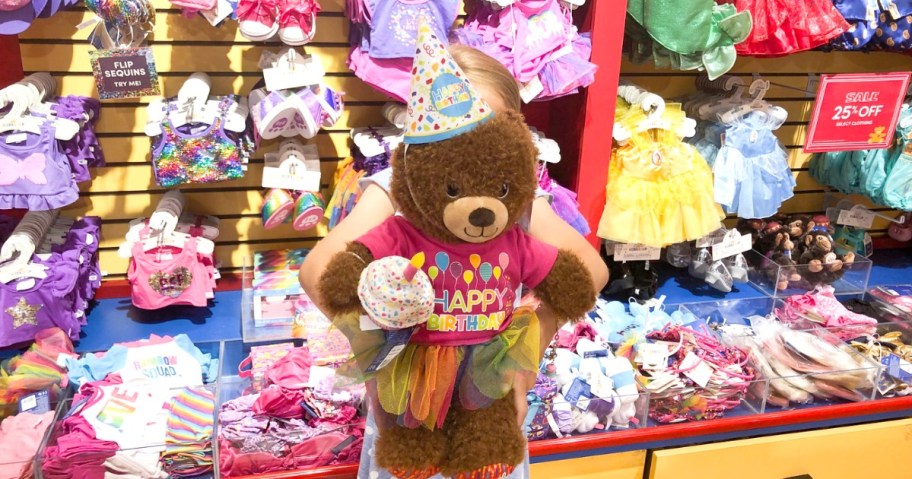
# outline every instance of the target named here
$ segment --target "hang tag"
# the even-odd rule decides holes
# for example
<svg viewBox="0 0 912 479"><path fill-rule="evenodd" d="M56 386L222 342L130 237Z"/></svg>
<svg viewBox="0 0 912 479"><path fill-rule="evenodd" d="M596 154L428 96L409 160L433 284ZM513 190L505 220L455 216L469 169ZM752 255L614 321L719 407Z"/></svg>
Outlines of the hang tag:
<svg viewBox="0 0 912 479"><path fill-rule="evenodd" d="M361 315L359 319L360 321L360 327L361 331L367 331L380 330L381 328L372 320L371 320L369 316L365 315Z"/></svg>
<svg viewBox="0 0 912 479"><path fill-rule="evenodd" d="M385 367L404 350L415 330L414 328L404 329L386 332L386 341L373 361L365 370L366 373L373 373Z"/></svg>
<svg viewBox="0 0 912 479"><path fill-rule="evenodd" d="M573 381L569 387L568 391L564 395L567 402L579 408L579 403L582 399L586 399L586 405L588 408L588 400L592 398L590 385L585 381L577 377Z"/></svg>
<svg viewBox="0 0 912 479"><path fill-rule="evenodd" d="M98 92L101 99L118 99L160 95L159 77L155 65L153 54L151 48L128 48L124 49L95 50L89 53Z"/></svg>
<svg viewBox="0 0 912 479"><path fill-rule="evenodd" d="M604 242L605 252L606 256L614 256L616 247L616 243L612 241L605 240Z"/></svg>
<svg viewBox="0 0 912 479"><path fill-rule="evenodd" d="M20 397L18 404L19 413L23 413L26 412L36 414L42 414L50 411L50 398L48 390L42 390Z"/></svg>
<svg viewBox="0 0 912 479"><path fill-rule="evenodd" d="M28 138L28 133L20 133L7 136L5 143L8 144L16 144L25 142Z"/></svg>
<svg viewBox="0 0 912 479"><path fill-rule="evenodd" d="M271 66L264 68L263 72L266 88L269 92L280 90L296 89L320 84L325 75L325 71L319 59L314 55L303 55L298 53L293 49L289 49L282 54L276 56L270 52L264 52L275 56Z"/></svg>
<svg viewBox="0 0 912 479"><path fill-rule="evenodd" d="M614 256L616 261L633 261L656 260L660 258L661 249L660 248L639 244L635 244L619 243L615 245Z"/></svg>
<svg viewBox="0 0 912 479"><path fill-rule="evenodd" d="M226 0L217 0L216 5L213 9L205 11L201 11L200 15L204 17L212 26L217 26L231 15L234 11L230 3Z"/></svg>
<svg viewBox="0 0 912 479"><path fill-rule="evenodd" d="M909 383L912 382L912 364L904 360L898 356L892 353L887 356L881 358L881 362L886 368L887 374L896 379L905 383Z"/></svg>
<svg viewBox="0 0 912 479"><path fill-rule="evenodd" d="M667 365L667 360L669 353L668 347L664 344L650 343L645 342L636 345L636 350L637 354L635 362L641 364L644 369L664 369Z"/></svg>
<svg viewBox="0 0 912 479"><path fill-rule="evenodd" d="M702 387L706 387L713 373L713 369L702 359L692 352L689 352L685 357L680 366L680 369L685 371L684 374L702 388Z"/></svg>
<svg viewBox="0 0 912 479"><path fill-rule="evenodd" d="M874 219L874 213L867 209L862 207L854 207L849 210L841 210L838 216L837 224L842 225L851 226L863 229L869 229L872 227Z"/></svg>
<svg viewBox="0 0 912 479"><path fill-rule="evenodd" d="M544 87L538 76L537 76L524 85L520 92L520 96L524 103L530 103L544 91Z"/></svg>
<svg viewBox="0 0 912 479"><path fill-rule="evenodd" d="M602 349L600 350L595 350L587 351L583 353L583 358L587 358L608 357L609 353L607 349Z"/></svg>
<svg viewBox="0 0 912 479"><path fill-rule="evenodd" d="M698 248L706 248L710 247L714 244L721 242L725 236L727 232L724 228L720 228L712 233L697 240L695 247Z"/></svg>
<svg viewBox="0 0 912 479"><path fill-rule="evenodd" d="M546 417L547 422L557 438L562 438L563 436L557 423L552 414L548 414Z"/></svg>
<svg viewBox="0 0 912 479"><path fill-rule="evenodd" d="M733 256L747 251L752 248L752 237L750 234L746 235L742 235L736 230L729 230L721 242L713 245L711 253L714 260L719 260Z"/></svg>

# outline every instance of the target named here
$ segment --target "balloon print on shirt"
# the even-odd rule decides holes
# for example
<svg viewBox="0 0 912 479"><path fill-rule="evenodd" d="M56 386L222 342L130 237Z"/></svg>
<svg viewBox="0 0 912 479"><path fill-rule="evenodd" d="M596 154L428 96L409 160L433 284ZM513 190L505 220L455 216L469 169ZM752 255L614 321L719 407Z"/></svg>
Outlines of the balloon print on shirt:
<svg viewBox="0 0 912 479"><path fill-rule="evenodd" d="M493 261L486 261L482 255L475 253L468 255L467 265L460 261L453 261L446 252L438 252L434 257L434 264L429 266L427 273L434 285L437 296L435 300L435 312L426 324L427 330L443 332L465 332L498 330L512 312L513 304L516 296L508 277L503 274L510 262L509 255L503 251L496 256L498 266L493 266Z"/></svg>
<svg viewBox="0 0 912 479"><path fill-rule="evenodd" d="M22 160L18 160L8 156L0 154L0 185L10 185L21 179L27 180L34 184L38 184L42 185L47 184L47 179L44 173L46 165L46 155L39 153L33 153Z"/></svg>

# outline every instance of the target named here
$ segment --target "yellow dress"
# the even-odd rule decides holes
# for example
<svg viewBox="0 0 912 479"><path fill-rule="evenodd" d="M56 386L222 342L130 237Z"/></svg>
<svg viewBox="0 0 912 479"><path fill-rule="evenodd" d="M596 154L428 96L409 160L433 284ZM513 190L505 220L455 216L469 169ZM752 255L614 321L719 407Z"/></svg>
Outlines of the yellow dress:
<svg viewBox="0 0 912 479"><path fill-rule="evenodd" d="M712 172L706 162L692 146L681 141L676 132L686 117L678 105L668 104L662 118L669 121L673 128L650 130L633 134L627 142L613 150L610 164L606 189L606 204L598 228L598 236L610 240L627 243L636 243L659 247L700 238L718 229L725 216L720 206L714 202ZM618 122L632 132L647 116L640 108L630 108L618 115Z"/></svg>

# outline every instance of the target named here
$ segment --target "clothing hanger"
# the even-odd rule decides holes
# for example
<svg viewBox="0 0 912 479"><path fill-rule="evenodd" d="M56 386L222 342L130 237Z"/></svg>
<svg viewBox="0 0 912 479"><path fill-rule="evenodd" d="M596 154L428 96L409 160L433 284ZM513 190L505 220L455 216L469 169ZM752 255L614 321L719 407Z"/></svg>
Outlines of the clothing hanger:
<svg viewBox="0 0 912 479"><path fill-rule="evenodd" d="M47 277L46 266L31 262L38 245L42 243L47 233L59 214L59 210L48 210L46 211L30 211L22 218L12 234L0 248L0 263L4 263L0 268L0 282L8 283L14 280L28 277L42 279Z"/></svg>
<svg viewBox="0 0 912 479"><path fill-rule="evenodd" d="M758 78L752 82L749 88L749 92L752 96L751 100L721 114L720 119L723 123L730 123L735 121L754 111L763 111L770 113L772 105L762 99L770 88L770 82Z"/></svg>
<svg viewBox="0 0 912 479"><path fill-rule="evenodd" d="M144 130L147 136L157 136L162 134L161 125L162 120L167 116L175 127L183 126L189 123L202 123L211 125L221 114L221 100L211 98L211 78L205 73L198 72L192 74L184 83L178 93L177 98L173 100L158 98L149 103L147 110L147 121ZM236 101L232 101L224 116L224 128L230 131L243 132L246 128L246 123L249 112L249 108L246 98L241 97Z"/></svg>
<svg viewBox="0 0 912 479"><path fill-rule="evenodd" d="M394 126L388 126L386 127L362 127L352 129L350 135L355 144L365 157L370 157L377 156L396 149L403 140L405 131Z"/></svg>
<svg viewBox="0 0 912 479"><path fill-rule="evenodd" d="M41 117L29 115L32 106L41 104L41 92L35 86L25 82L18 82L0 90L0 106L11 104L11 110L0 119L0 132L19 131L40 134L42 125L49 121L53 123L56 139L65 141L73 138L79 131L81 127L76 121L51 117Z"/></svg>

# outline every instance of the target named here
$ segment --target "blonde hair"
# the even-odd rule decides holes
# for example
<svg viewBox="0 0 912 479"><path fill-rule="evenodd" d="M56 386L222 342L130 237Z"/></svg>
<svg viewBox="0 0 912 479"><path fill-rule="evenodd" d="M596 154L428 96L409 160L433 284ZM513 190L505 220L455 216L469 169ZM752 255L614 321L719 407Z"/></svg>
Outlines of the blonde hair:
<svg viewBox="0 0 912 479"><path fill-rule="evenodd" d="M499 61L476 49L465 45L453 44L447 48L454 60L472 82L483 85L499 94L504 105L511 110L520 111L521 104L519 84L512 75Z"/></svg>

